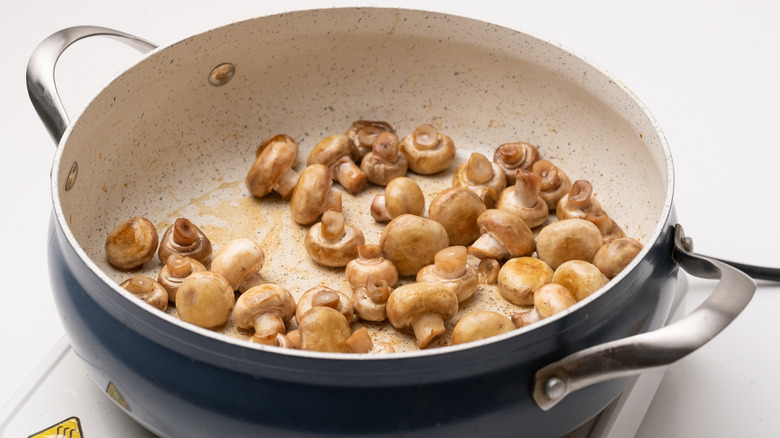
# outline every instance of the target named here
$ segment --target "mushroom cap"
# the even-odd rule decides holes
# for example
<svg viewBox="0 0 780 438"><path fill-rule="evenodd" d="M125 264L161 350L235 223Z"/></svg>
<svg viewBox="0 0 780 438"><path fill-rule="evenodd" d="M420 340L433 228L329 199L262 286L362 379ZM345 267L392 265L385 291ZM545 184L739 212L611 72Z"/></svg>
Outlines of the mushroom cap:
<svg viewBox="0 0 780 438"><path fill-rule="evenodd" d="M304 244L312 259L318 264L330 267L344 267L352 260L358 257L358 247L366 242L362 231L353 226L343 223L343 214L329 210L323 216L322 221L309 228L304 237ZM329 235L332 221L336 221L340 232L335 236Z"/></svg>
<svg viewBox="0 0 780 438"><path fill-rule="evenodd" d="M291 293L281 286L270 283L255 286L240 295L235 304L233 311L233 318L239 328L244 329L249 329L254 328L255 321L260 315L267 314L275 315L282 319L285 324L291 320L296 308L296 303Z"/></svg>
<svg viewBox="0 0 780 438"><path fill-rule="evenodd" d="M449 246L448 236L444 227L438 222L418 216L409 214L404 214L392 220L383 230L380 239L380 246L382 250L382 255L393 263L401 276L415 275L422 267L432 263L437 252Z"/></svg>
<svg viewBox="0 0 780 438"><path fill-rule="evenodd" d="M373 275L368 277L364 283L355 287L353 292L352 303L355 313L360 319L368 321L383 321L387 318L386 313L386 303L391 291L390 287L386 281Z"/></svg>
<svg viewBox="0 0 780 438"><path fill-rule="evenodd" d="M296 223L303 225L308 225L314 223L328 208L329 200L329 193L332 187L332 179L329 170L325 165L319 164L313 164L305 168L300 175L298 182L292 193L290 201L290 208L291 216Z"/></svg>
<svg viewBox="0 0 780 438"><path fill-rule="evenodd" d="M174 253L168 256L165 264L158 275L157 281L167 292L168 300L172 302L176 302L176 293L182 282L190 275L195 272L206 271L205 266L197 260Z"/></svg>
<svg viewBox="0 0 780 438"><path fill-rule="evenodd" d="M285 173L295 165L298 154L298 147L297 142L287 135L276 135L264 141L258 148L259 151L255 160L248 172L245 180L245 184L252 195L258 197L263 197L269 194L277 183Z"/></svg>
<svg viewBox="0 0 780 438"><path fill-rule="evenodd" d="M448 136L439 132L433 125L428 124L424 124L417 127L413 133L404 137L401 141L401 150L407 159L409 169L418 174L423 175L429 175L441 172L449 168L454 160L456 152L454 141Z"/></svg>
<svg viewBox="0 0 780 438"><path fill-rule="evenodd" d="M475 241L481 234L476 220L486 209L485 204L477 194L465 187L450 187L438 194L431 202L428 214L428 218L442 224L447 233L450 245L468 245Z"/></svg>
<svg viewBox="0 0 780 438"><path fill-rule="evenodd" d="M547 203L549 212L556 212L557 205L561 198L569 192L572 184L568 176L563 171L548 160L539 160L533 164L531 172L537 175L541 178L540 192L539 196Z"/></svg>
<svg viewBox="0 0 780 438"><path fill-rule="evenodd" d="M624 237L612 240L601 247L596 253L593 260L593 264L608 278L613 278L623 270L638 254L642 250L643 246L638 240L632 238Z"/></svg>
<svg viewBox="0 0 780 438"><path fill-rule="evenodd" d="M595 265L585 261L579 260L570 260L561 264L555 271L552 282L563 286L570 291L572 295L577 301L581 301L605 285L608 280Z"/></svg>
<svg viewBox="0 0 780 438"><path fill-rule="evenodd" d="M553 270L548 264L543 261L533 257L519 257L508 260L500 270L497 279L499 292L509 303L519 306L528 306L533 304L533 295L536 290L542 286L551 282L554 274Z"/></svg>
<svg viewBox="0 0 780 438"><path fill-rule="evenodd" d="M142 217L133 217L122 222L110 231L105 242L105 251L107 259L112 266L123 271L129 271L140 267L153 258L159 242L159 238L156 228L152 222Z"/></svg>
<svg viewBox="0 0 780 438"><path fill-rule="evenodd" d="M454 327L452 332L450 341L451 345L456 345L488 338L497 335L508 332L516 328L511 320L504 315L493 311L474 311L463 316Z"/></svg>
<svg viewBox="0 0 780 438"><path fill-rule="evenodd" d="M391 125L384 121L362 120L358 120L352 123L346 134L356 146L361 157L365 156L372 148L376 136L383 132L389 132L396 133Z"/></svg>
<svg viewBox="0 0 780 438"><path fill-rule="evenodd" d="M571 219L576 218L581 219L585 219L589 213L604 211L594 196L592 184L586 180L578 180L571 184L570 190L566 194L560 198L555 211L558 219Z"/></svg>
<svg viewBox="0 0 780 438"><path fill-rule="evenodd" d="M504 143L498 147L495 152L493 161L504 169L508 185L515 184L515 170L519 168L530 171L535 162L541 158L537 148L529 143L523 142Z"/></svg>
<svg viewBox="0 0 780 438"><path fill-rule="evenodd" d="M327 137L314 146L307 159L307 167L316 164L321 164L329 166L345 156L353 161L359 160L359 154L356 146L350 138L345 134L336 134Z"/></svg>
<svg viewBox="0 0 780 438"><path fill-rule="evenodd" d="M227 279L233 290L237 290L242 283L250 276L258 272L263 266L265 259L265 253L261 246L252 240L244 238L239 238L231 241L220 250L216 254L210 266L211 271L219 274Z"/></svg>
<svg viewBox="0 0 780 438"><path fill-rule="evenodd" d="M408 163L406 157L400 153L400 148L398 138L394 133L385 131L380 133L376 136L371 151L364 156L361 162L360 167L367 177L368 181L376 185L385 186L393 179L405 175L408 168Z"/></svg>
<svg viewBox="0 0 780 438"><path fill-rule="evenodd" d="M204 265L208 265L211 259L213 249L211 241L208 238L197 226L188 219L184 218L177 218L172 226L167 228L160 239L158 254L158 258L162 263L166 263L171 254L176 253L196 260Z"/></svg>
<svg viewBox="0 0 780 438"><path fill-rule="evenodd" d="M510 212L518 216L531 228L543 225L548 218L549 212L547 204L539 195L540 191L541 178L524 170L520 169L516 172L516 181L514 186L510 186L503 190L499 196L496 208Z"/></svg>
<svg viewBox="0 0 780 438"><path fill-rule="evenodd" d="M414 317L423 314L431 313L440 315L443 320L447 320L453 317L458 309L458 302L457 297L450 287L440 283L424 282L406 284L397 288L390 294L386 306L386 311L388 319L394 327L399 328L407 327L411 324Z"/></svg>
<svg viewBox="0 0 780 438"><path fill-rule="evenodd" d="M382 256L380 246L373 244L364 244L357 247L358 257L348 262L345 269L345 274L347 281L353 289L365 284L369 276L373 276L386 282L389 287L393 287L398 280L398 272L394 264Z"/></svg>
<svg viewBox="0 0 780 438"><path fill-rule="evenodd" d="M351 298L344 293L323 285L318 285L307 290L299 299L294 311L296 319L299 323L304 314L313 307L320 306L329 307L338 311L344 316L347 321L351 323L354 315L354 311Z"/></svg>
<svg viewBox="0 0 780 438"><path fill-rule="evenodd" d="M348 321L341 313L336 310L329 307L319 306L315 306L308 310L301 318L298 323L301 343L301 349L313 351L344 353L348 351L347 341L351 335L351 329Z"/></svg>
<svg viewBox="0 0 780 438"><path fill-rule="evenodd" d="M402 176L393 179L387 184L381 203L379 215L389 221L403 214L413 214L418 216L422 216L425 210L425 200L424 195L419 185L413 179ZM372 204L372 215L377 219L374 213L375 204Z"/></svg>
<svg viewBox="0 0 780 438"><path fill-rule="evenodd" d="M234 291L227 279L217 273L209 271L202 271L193 274L183 281L177 292L176 299L176 308L179 318L185 321L204 328L213 328L225 324L230 318L235 302Z"/></svg>
<svg viewBox="0 0 780 438"><path fill-rule="evenodd" d="M160 310L165 311L168 305L168 293L164 287L152 278L142 275L135 275L119 285L144 302Z"/></svg>
<svg viewBox="0 0 780 438"><path fill-rule="evenodd" d="M540 231L537 237L537 256L549 264L553 269L557 269L564 262L570 260L582 260L591 262L598 250L602 245L603 241L600 231L593 223L583 219L564 219L549 224Z"/></svg>
<svg viewBox="0 0 780 438"><path fill-rule="evenodd" d="M530 228L521 218L507 211L496 209L487 209L477 219L477 224L482 235L488 235L494 239L505 248L510 258L531 255L536 247L536 243L534 235ZM480 258L491 257L493 254L484 251L480 244L476 243L469 248L471 253Z"/></svg>
<svg viewBox="0 0 780 438"><path fill-rule="evenodd" d="M577 301L570 291L563 285L554 282L543 285L535 292L533 297L534 307L540 318L546 318L564 310L574 305Z"/></svg>

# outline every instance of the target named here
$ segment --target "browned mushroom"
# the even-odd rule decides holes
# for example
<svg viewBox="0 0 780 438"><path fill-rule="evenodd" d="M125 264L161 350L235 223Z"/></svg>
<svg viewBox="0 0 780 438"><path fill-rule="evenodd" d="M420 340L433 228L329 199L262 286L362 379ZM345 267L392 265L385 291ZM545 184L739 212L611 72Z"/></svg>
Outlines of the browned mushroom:
<svg viewBox="0 0 780 438"><path fill-rule="evenodd" d="M560 199L570 190L572 184L568 176L559 168L549 161L545 160L540 160L534 163L531 172L541 177L540 196L547 204L550 212L554 212Z"/></svg>
<svg viewBox="0 0 780 438"><path fill-rule="evenodd" d="M333 308L322 306L316 306L309 309L298 321L301 345L301 349L313 351L344 353L348 352L347 341L351 335L351 331L350 324L342 314Z"/></svg>
<svg viewBox="0 0 780 438"><path fill-rule="evenodd" d="M403 214L410 214L422 216L425 210L425 200L423 192L417 183L409 177L396 177L389 182L385 188L385 193L376 195L370 207L371 216L378 222L382 223L387 222Z"/></svg>
<svg viewBox="0 0 780 438"><path fill-rule="evenodd" d="M119 224L109 232L104 245L107 259L112 266L123 271L129 271L139 268L153 258L158 246L159 238L156 228L152 222L145 218L139 217L134 217Z"/></svg>
<svg viewBox="0 0 780 438"><path fill-rule="evenodd" d="M365 174L369 182L382 186L386 186L392 179L405 175L408 168L408 163L405 156L400 153L399 139L393 132L382 132L377 135L373 144L372 151L365 155L360 164L361 169Z"/></svg>
<svg viewBox="0 0 780 438"><path fill-rule="evenodd" d="M582 260L570 260L560 265L555 271L552 282L563 286L570 292L576 301L581 301L605 285L608 280L597 267L590 263Z"/></svg>
<svg viewBox="0 0 780 438"><path fill-rule="evenodd" d="M415 275L422 267L432 263L436 252L449 246L447 232L441 224L432 220L409 214L404 214L393 219L383 230L380 239L380 246L382 250L382 255L393 263L401 276Z"/></svg>
<svg viewBox="0 0 780 438"><path fill-rule="evenodd" d="M192 274L183 281L176 294L176 308L179 318L185 321L204 328L214 328L224 325L230 318L235 302L234 290L226 279L217 273L209 271L200 271Z"/></svg>
<svg viewBox="0 0 780 438"><path fill-rule="evenodd" d="M604 238L605 242L618 238L625 237L625 234L615 221L608 216L596 198L591 183L586 180L578 180L573 183L569 192L561 198L556 209L556 214L559 219L565 219L576 218L588 220L596 225Z"/></svg>
<svg viewBox="0 0 780 438"><path fill-rule="evenodd" d="M533 232L521 218L507 211L495 209L490 209L485 211L478 217L477 222L481 235L468 249L471 254L481 259L494 259L498 261L508 258L531 255L535 249L536 244Z"/></svg>
<svg viewBox="0 0 780 438"><path fill-rule="evenodd" d="M535 291L543 285L551 282L554 274L553 270L548 264L541 260L533 257L519 257L508 260L499 271L497 282L498 282L498 290L502 297L512 304L519 306L528 306L533 304L533 295Z"/></svg>
<svg viewBox="0 0 780 438"><path fill-rule="evenodd" d="M307 160L307 167L316 164L321 164L326 166L329 170L332 179L339 182L347 191L353 194L360 192L365 186L367 182L366 176L355 162L359 156L357 148L350 138L344 134L337 134L328 137L319 142L311 151Z"/></svg>
<svg viewBox="0 0 780 438"><path fill-rule="evenodd" d="M204 265L208 265L211 259L212 253L212 244L206 235L195 225L189 220L185 218L177 218L172 226L168 227L161 237L159 246L158 255L159 260L163 263L167 262L169 256L174 253L194 259Z"/></svg>
<svg viewBox="0 0 780 438"><path fill-rule="evenodd" d="M358 150L360 160L371 151L376 136L383 132L389 132L396 133L390 124L384 121L362 120L354 121L346 134L353 142L356 146Z"/></svg>
<svg viewBox="0 0 780 438"><path fill-rule="evenodd" d="M536 290L533 298L534 308L541 319L549 317L574 305L577 301L570 291L563 285L556 283L549 283Z"/></svg>
<svg viewBox="0 0 780 438"><path fill-rule="evenodd" d="M329 210L342 211L341 192L332 187L332 181L329 171L325 165L315 164L305 168L302 172L291 196L290 203L290 211L292 219L297 223L303 225L313 224L324 212Z"/></svg>
<svg viewBox="0 0 780 438"><path fill-rule="evenodd" d="M490 285L495 284L497 280L498 273L501 267L500 262L493 258L482 258L477 268L477 273L480 284Z"/></svg>
<svg viewBox="0 0 780 438"><path fill-rule="evenodd" d="M501 193L506 187L507 183L504 171L498 164L490 162L488 158L482 154L474 152L470 156L468 161L458 166L454 173L452 181L452 186L464 187L468 188L475 192L486 205L487 208L494 208L497 194Z"/></svg>
<svg viewBox="0 0 780 438"><path fill-rule="evenodd" d="M168 293L158 282L148 276L140 275L135 275L119 285L144 302L161 311L166 311L168 304Z"/></svg>
<svg viewBox="0 0 780 438"><path fill-rule="evenodd" d="M531 228L544 224L548 217L549 211L546 203L540 196L541 178L537 175L533 174L522 169L518 169L515 174L516 180L515 185L506 188L499 196L497 204L498 209L507 211L518 216Z"/></svg>
<svg viewBox="0 0 780 438"><path fill-rule="evenodd" d="M223 276L229 283L232 290L237 290L244 281L252 275L258 272L262 267L265 261L265 253L261 246L252 240L244 238L239 238L231 241L217 252L211 265L210 270Z"/></svg>
<svg viewBox="0 0 780 438"><path fill-rule="evenodd" d="M332 267L343 267L358 256L358 246L363 245L365 241L362 231L353 226L346 224L342 213L328 209L323 215L321 221L309 228L305 235L304 244L313 261L321 265Z"/></svg>
<svg viewBox="0 0 780 438"><path fill-rule="evenodd" d="M419 348L423 349L446 331L444 322L454 316L458 309L458 302L457 297L451 288L439 283L418 282L400 286L391 293L386 308L388 319L395 328L400 329L406 327L412 327Z"/></svg>
<svg viewBox="0 0 780 438"><path fill-rule="evenodd" d="M301 319L306 312L313 307L320 306L328 307L339 311L350 324L352 322L354 311L350 297L332 288L322 285L318 285L307 290L298 301L295 310L296 321L300 322Z"/></svg>
<svg viewBox="0 0 780 438"><path fill-rule="evenodd" d="M491 311L474 311L463 316L458 322L453 329L450 342L451 346L480 340L511 331L515 329L513 322L507 317L497 312Z"/></svg>
<svg viewBox="0 0 780 438"><path fill-rule="evenodd" d="M266 139L258 146L256 157L246 176L245 183L251 194L256 197L263 197L276 190L283 198L289 197L298 179L298 174L294 169L298 156L298 143L288 135L280 134Z"/></svg>
<svg viewBox="0 0 780 438"><path fill-rule="evenodd" d="M638 254L642 250L643 246L638 240L631 238L625 237L615 239L603 245L596 253L593 260L593 264L609 279L613 278L619 274Z"/></svg>
<svg viewBox="0 0 780 438"><path fill-rule="evenodd" d="M287 330L287 326L295 312L295 300L289 291L279 285L268 283L251 288L239 296L233 310L233 319L240 330L253 330L252 342L268 345L280 345L278 335L284 335Z"/></svg>
<svg viewBox="0 0 780 438"><path fill-rule="evenodd" d="M383 321L387 318L386 313L386 303L390 293L391 289L387 282L383 279L371 274L366 278L365 282L354 289L352 299L352 305L357 316L362 320L376 322Z"/></svg>
<svg viewBox="0 0 780 438"><path fill-rule="evenodd" d="M517 169L523 169L531 172L533 164L540 159L540 155L536 147L526 142L513 142L500 145L495 151L493 161L504 170L508 186L515 184L515 173Z"/></svg>
<svg viewBox="0 0 780 438"><path fill-rule="evenodd" d="M434 263L424 267L418 271L416 278L416 282L434 282L443 284L451 288L458 298L458 302L460 303L471 297L475 293L479 286L478 276L474 267L468 264L468 253L466 247L462 246L453 246L440 250L435 254Z"/></svg>
<svg viewBox="0 0 780 438"><path fill-rule="evenodd" d="M549 264L553 269L557 269L564 262L570 260L583 260L591 263L595 255L604 242L599 229L592 223L583 219L565 219L553 222L542 228L537 237L537 256Z"/></svg>
<svg viewBox="0 0 780 438"><path fill-rule="evenodd" d="M378 279L384 280L389 287L393 287L398 280L398 272L393 263L383 257L381 251L381 246L374 244L364 244L357 247L358 257L348 262L345 269L345 274L347 281L353 289L365 284L370 275Z"/></svg>
<svg viewBox="0 0 780 438"><path fill-rule="evenodd" d="M484 203L474 191L464 187L450 187L438 194L431 202L428 213L428 218L442 224L447 233L450 245L468 245L475 241L480 235L480 230L477 221L478 217L484 212L486 208Z"/></svg>
<svg viewBox="0 0 780 438"><path fill-rule="evenodd" d="M528 326L541 320L542 319L535 308L531 308L531 309L518 312L512 315L511 319L516 328L520 328Z"/></svg>
<svg viewBox="0 0 780 438"><path fill-rule="evenodd" d="M171 303L176 301L176 293L182 282L190 275L195 272L200 272L206 270L205 266L193 258L187 257L175 253L169 255L164 266L158 275L157 281L167 292L168 299Z"/></svg>
<svg viewBox="0 0 780 438"><path fill-rule="evenodd" d="M437 128L430 124L424 124L417 127L412 134L408 135L401 140L401 150L408 160L409 169L414 172L421 175L429 175L441 172L449 168L454 161L456 150L453 140L448 136L439 132Z"/></svg>

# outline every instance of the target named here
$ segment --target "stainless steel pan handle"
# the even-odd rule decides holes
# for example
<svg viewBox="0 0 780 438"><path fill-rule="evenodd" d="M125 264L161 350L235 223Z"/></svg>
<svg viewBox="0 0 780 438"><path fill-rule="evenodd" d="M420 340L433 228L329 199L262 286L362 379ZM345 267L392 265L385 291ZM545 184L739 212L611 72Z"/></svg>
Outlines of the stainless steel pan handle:
<svg viewBox="0 0 780 438"><path fill-rule="evenodd" d="M81 39L93 36L104 36L115 38L132 47L144 53L157 48L154 44L129 34L103 27L89 26L78 26L61 30L51 35L40 43L33 52L28 62L26 75L26 79L29 96L38 114L52 138L58 144L70 121L57 91L54 73L55 66L62 53L72 44Z"/></svg>
<svg viewBox="0 0 780 438"><path fill-rule="evenodd" d="M756 284L748 275L724 262L692 253L692 244L689 238L685 238L681 225L676 225L673 258L687 273L703 278L720 280L711 294L699 307L679 320L661 329L595 346L568 356L539 370L535 377L533 396L537 404L544 410L548 410L573 391L608 380L638 374L648 369L673 363L704 345L729 325L748 304L756 289Z"/></svg>

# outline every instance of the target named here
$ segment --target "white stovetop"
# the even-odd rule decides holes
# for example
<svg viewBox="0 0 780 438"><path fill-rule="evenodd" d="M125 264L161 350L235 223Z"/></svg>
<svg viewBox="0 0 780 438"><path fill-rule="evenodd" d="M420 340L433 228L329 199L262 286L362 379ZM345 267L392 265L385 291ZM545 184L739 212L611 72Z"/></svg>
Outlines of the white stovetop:
<svg viewBox="0 0 780 438"><path fill-rule="evenodd" d="M283 2L238 1L228 2L139 0L122 3L88 0L56 1L0 2L1 65L0 72L0 146L4 151L0 164L2 207L0 219L3 288L0 292L0 345L2 369L0 376L0 406L6 403L64 334L50 296L46 262L50 200L48 181L54 146L28 100L24 79L27 60L37 44L48 35L67 26L89 24L116 28L165 45L187 36L231 21L287 10L319 7L366 5L406 7L454 13L505 25L555 41L595 62L622 80L643 100L663 128L675 159L677 183L675 203L681 222L701 253L751 263L780 266L780 236L775 228L780 211L775 188L780 166L780 143L777 132L780 110L780 1L695 1L661 0L652 2L598 1L494 1L462 2L422 0L356 2L287 0ZM780 317L780 286L763 283L746 311L716 339L669 369L637 437L763 437L780 435L780 377L776 371L780 353ZM57 78L66 107L76 114L109 78L136 58L135 53L87 41L68 51L60 61ZM687 306L692 309L707 295L713 283L691 278Z"/></svg>

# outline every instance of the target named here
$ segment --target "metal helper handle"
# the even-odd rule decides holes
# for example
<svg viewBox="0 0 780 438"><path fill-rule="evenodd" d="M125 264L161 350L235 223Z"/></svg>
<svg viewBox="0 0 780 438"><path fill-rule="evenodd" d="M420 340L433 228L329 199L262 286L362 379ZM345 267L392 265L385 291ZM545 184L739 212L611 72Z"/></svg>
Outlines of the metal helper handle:
<svg viewBox="0 0 780 438"><path fill-rule="evenodd" d="M51 35L41 42L32 53L27 65L26 78L28 93L35 109L55 143L58 144L70 122L57 90L54 73L56 63L63 52L72 44L81 39L93 36L105 36L114 38L144 53L151 51L158 46L129 34L107 28L94 26L76 26L59 31Z"/></svg>
<svg viewBox="0 0 780 438"><path fill-rule="evenodd" d="M608 380L635 375L652 368L671 364L703 346L729 325L748 304L756 289L756 284L748 275L724 262L692 253L692 242L685 237L681 226L677 225L675 229L673 258L688 274L707 279L720 279L710 296L696 309L676 322L657 330L598 345L570 355L541 369L536 373L533 391L535 402L545 411L550 409L570 393L579 389Z"/></svg>

